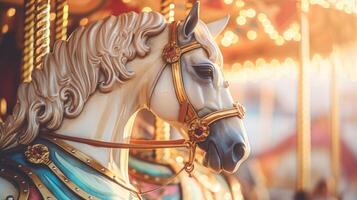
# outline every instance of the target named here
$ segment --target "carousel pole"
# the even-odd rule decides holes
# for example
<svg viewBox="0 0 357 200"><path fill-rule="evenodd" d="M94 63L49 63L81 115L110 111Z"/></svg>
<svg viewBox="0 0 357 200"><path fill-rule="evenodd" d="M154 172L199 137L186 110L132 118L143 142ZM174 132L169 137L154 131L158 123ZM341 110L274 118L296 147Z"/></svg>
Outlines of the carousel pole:
<svg viewBox="0 0 357 200"><path fill-rule="evenodd" d="M331 93L330 91L331 97L330 117L331 133L331 160L330 158L332 169L332 190L334 197L338 197L339 193L338 188L339 184L340 168L340 130L339 117L339 113L338 78L338 72L336 59L334 63L332 61L330 77L331 75L331 83L330 87ZM333 55L333 59L335 59L336 55L335 56L336 51L334 51Z"/></svg>
<svg viewBox="0 0 357 200"><path fill-rule="evenodd" d="M55 19L55 41L60 40L66 40L67 38L67 34L68 16L68 5L67 0L56 0L55 5L56 18Z"/></svg>
<svg viewBox="0 0 357 200"><path fill-rule="evenodd" d="M166 140L170 139L170 126L168 123L157 117L156 116L155 123L155 140ZM165 16L166 20L170 22L174 20L174 7L173 0L161 0L160 11L161 14ZM170 149L157 149L156 151L155 149L155 154L156 160L161 160L166 159L170 157Z"/></svg>
<svg viewBox="0 0 357 200"><path fill-rule="evenodd" d="M36 14L35 19L35 28L34 32L35 32L34 38L35 42L34 47L35 45L34 58L34 67L39 70L42 66L42 62L43 58L50 50L50 17L50 0L36 0L35 3L35 10Z"/></svg>
<svg viewBox="0 0 357 200"><path fill-rule="evenodd" d="M309 0L301 0L301 11L300 15L301 31L300 56L300 67L298 73L298 94L297 127L297 191L305 192L309 186L310 182L310 174L311 144L310 121L310 88L309 81L310 83L309 70L310 55L309 36L309 23L308 19L309 11Z"/></svg>
<svg viewBox="0 0 357 200"><path fill-rule="evenodd" d="M24 82L30 82L31 80L31 73L33 69L34 63L34 37L35 15L35 0L26 0L24 4L25 4L25 8L24 31L24 41L22 60L22 70L21 81Z"/></svg>

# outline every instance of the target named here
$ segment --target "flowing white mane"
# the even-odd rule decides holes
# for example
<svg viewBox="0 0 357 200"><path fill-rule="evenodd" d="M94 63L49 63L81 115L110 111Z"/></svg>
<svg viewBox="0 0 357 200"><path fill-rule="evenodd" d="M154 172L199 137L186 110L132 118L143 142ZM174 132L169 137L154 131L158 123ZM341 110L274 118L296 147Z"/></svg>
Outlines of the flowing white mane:
<svg viewBox="0 0 357 200"><path fill-rule="evenodd" d="M54 46L53 52L44 57L43 68L34 70L32 74L32 82L20 84L18 91L18 99L13 114L6 119L5 123L0 124L0 149L3 150L17 146L19 144L27 144L33 140L38 134L40 128L45 128L50 130L54 130L60 127L64 117L69 118L74 118L80 114L89 96L96 91L97 87L101 92L109 92L115 84L124 82L132 77L134 73L127 70L125 66L127 62L133 59L137 56L145 56L150 50L146 43L148 38L156 35L162 32L166 25L164 17L160 14L155 12L137 14L132 12L117 16L111 16L87 26L78 28L67 41L58 41Z"/></svg>

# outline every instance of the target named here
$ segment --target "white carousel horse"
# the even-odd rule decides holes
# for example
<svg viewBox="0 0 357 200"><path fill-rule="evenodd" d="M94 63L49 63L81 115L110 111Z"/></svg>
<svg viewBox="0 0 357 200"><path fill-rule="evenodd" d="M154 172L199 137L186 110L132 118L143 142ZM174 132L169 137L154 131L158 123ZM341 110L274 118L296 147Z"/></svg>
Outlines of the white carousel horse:
<svg viewBox="0 0 357 200"><path fill-rule="evenodd" d="M197 3L176 30L175 24L169 25L161 14L154 12L137 14L133 12L107 18L75 30L68 40L56 42L52 52L44 58L43 69L35 69L32 74L32 82L21 84L18 90L18 101L13 113L0 126L0 147L1 151L0 172L0 199L12 198L27 199L55 199L134 199L138 196L128 180L128 149L99 147L110 143L127 143L130 139L132 120L138 110L147 107L154 113L177 128L182 129L191 134L187 144L196 144L206 152L204 165L216 171L234 172L246 158L249 152L249 146L238 108L232 108L233 101L222 76L222 56L213 38L223 29L227 22L227 18L206 25L199 19ZM167 42L177 45L173 50L183 50L182 54L170 54L170 49L164 51L166 60L162 60L162 52ZM171 36L176 34L179 41L174 43ZM178 76L171 76L170 72L183 73ZM183 81L181 89L177 89L179 81ZM83 139L74 142L74 137ZM186 95L178 97L177 93Z"/></svg>

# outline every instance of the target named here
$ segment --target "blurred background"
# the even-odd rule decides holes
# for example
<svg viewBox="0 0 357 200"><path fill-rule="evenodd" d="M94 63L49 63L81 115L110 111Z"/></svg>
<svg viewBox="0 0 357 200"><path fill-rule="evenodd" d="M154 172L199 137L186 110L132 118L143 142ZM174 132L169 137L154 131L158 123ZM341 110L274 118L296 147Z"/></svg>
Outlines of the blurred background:
<svg viewBox="0 0 357 200"><path fill-rule="evenodd" d="M229 83L233 97L246 107L245 123L252 150L251 156L238 171L237 175L246 199L291 199L302 191L315 199L357 199L357 53L356 33L357 23L357 1L353 0L201 0L201 20L209 22L229 14L231 18L227 28L216 40L224 56L224 74ZM194 0L80 0L57 1L52 0L48 20L51 33L48 40L51 47L56 39L66 39L74 29L110 15L116 15L130 11L142 12L156 11L164 13L169 21L183 19ZM26 61L26 34L31 32L24 23L33 16L24 14L29 7L21 0L0 0L0 117L4 120L11 112L16 100L16 90L21 81L30 81L31 68ZM144 118L154 118L147 123L154 124L155 117L144 113ZM62 26L60 36L56 24ZM61 8L57 2L65 2Z"/></svg>

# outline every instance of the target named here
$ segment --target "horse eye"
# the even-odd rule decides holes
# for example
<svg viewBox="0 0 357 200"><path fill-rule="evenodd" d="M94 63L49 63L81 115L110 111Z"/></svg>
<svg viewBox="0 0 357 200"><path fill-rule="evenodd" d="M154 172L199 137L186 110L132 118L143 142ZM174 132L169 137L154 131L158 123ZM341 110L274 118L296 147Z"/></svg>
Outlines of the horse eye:
<svg viewBox="0 0 357 200"><path fill-rule="evenodd" d="M196 73L200 78L205 79L211 79L212 81L213 77L213 67L209 65L200 65L198 66L193 66L194 69Z"/></svg>

